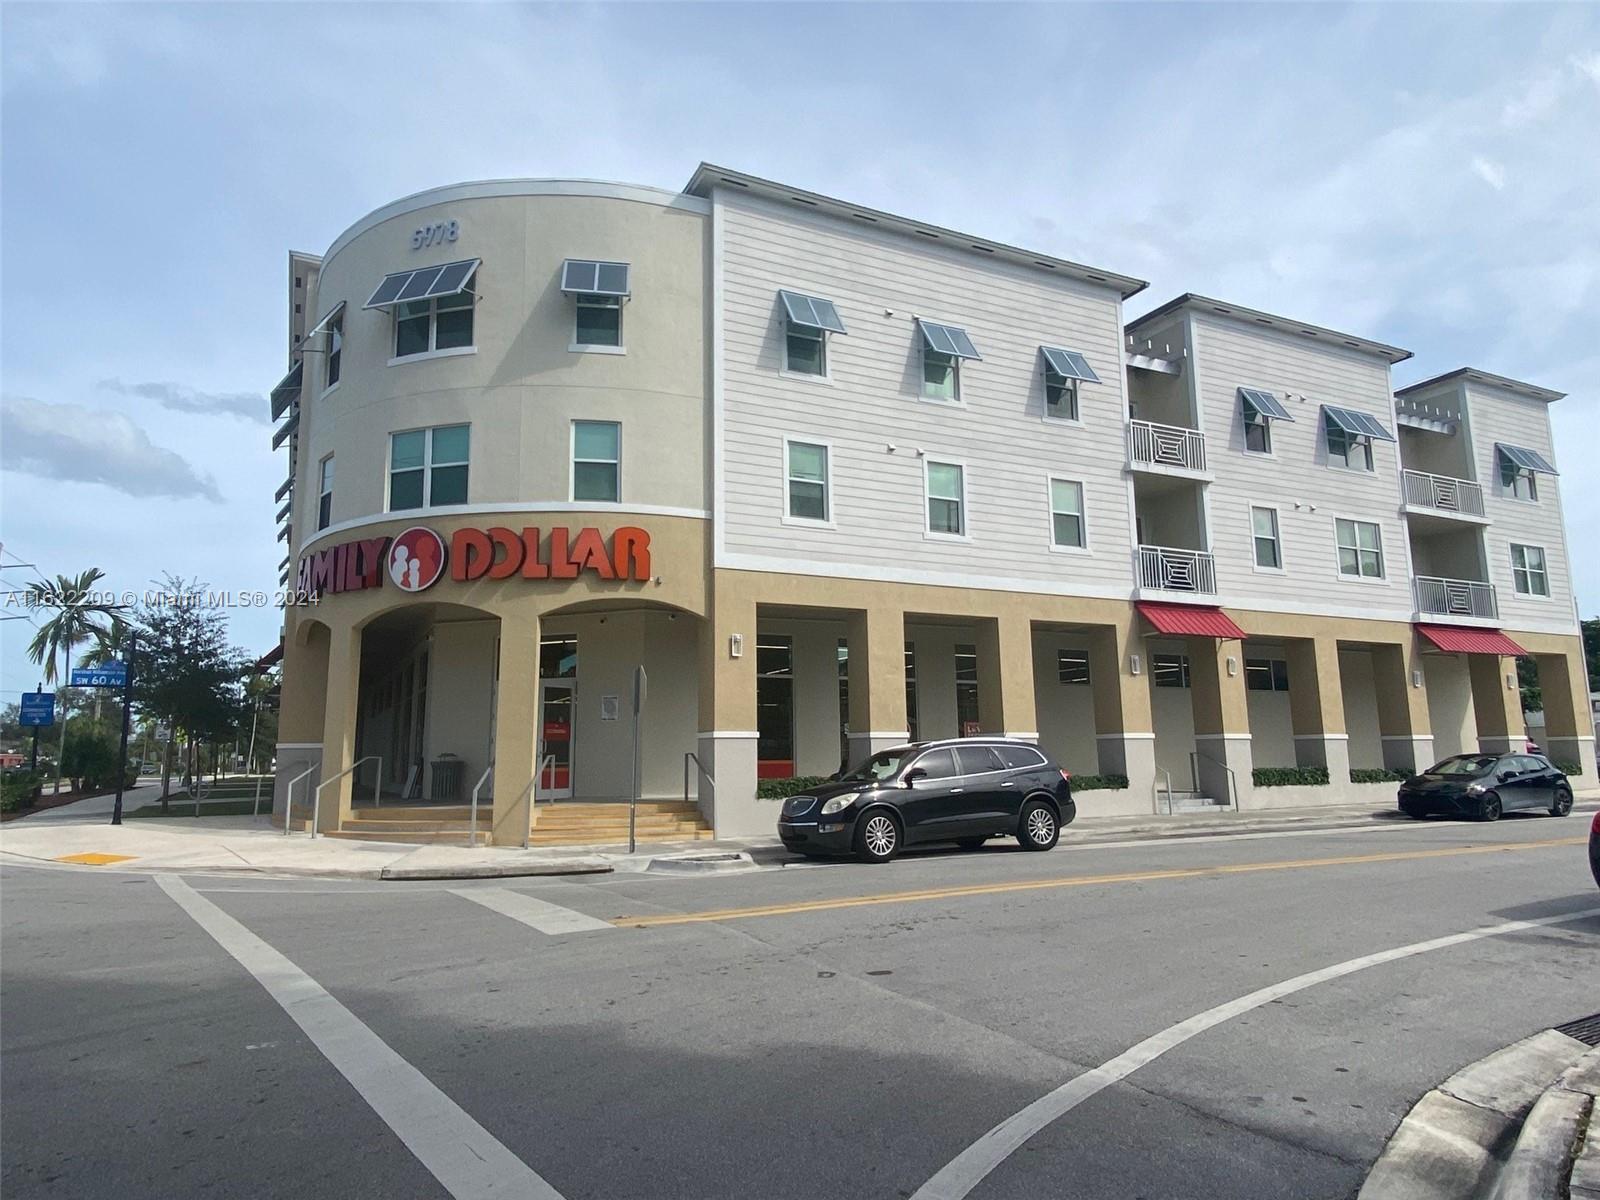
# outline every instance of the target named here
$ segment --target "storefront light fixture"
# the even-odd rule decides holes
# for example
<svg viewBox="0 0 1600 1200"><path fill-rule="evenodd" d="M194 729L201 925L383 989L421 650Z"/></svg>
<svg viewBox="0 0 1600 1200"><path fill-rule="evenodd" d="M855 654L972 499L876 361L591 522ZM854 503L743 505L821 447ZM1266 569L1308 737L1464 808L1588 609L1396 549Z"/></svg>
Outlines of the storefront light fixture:
<svg viewBox="0 0 1600 1200"><path fill-rule="evenodd" d="M1130 655L1129 662L1130 675L1139 676L1141 672L1141 659L1138 654Z"/></svg>
<svg viewBox="0 0 1600 1200"><path fill-rule="evenodd" d="M742 634L735 633L729 636L729 652L730 658L737 659L742 657L744 641Z"/></svg>

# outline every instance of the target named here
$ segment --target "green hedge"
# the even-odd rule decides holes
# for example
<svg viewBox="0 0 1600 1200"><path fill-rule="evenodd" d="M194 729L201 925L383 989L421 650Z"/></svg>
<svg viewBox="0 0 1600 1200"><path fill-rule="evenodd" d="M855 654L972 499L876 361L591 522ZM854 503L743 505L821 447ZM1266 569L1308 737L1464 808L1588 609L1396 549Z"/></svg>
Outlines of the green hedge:
<svg viewBox="0 0 1600 1200"><path fill-rule="evenodd" d="M1351 782L1356 783L1373 783L1402 782L1410 777L1410 773L1386 768L1352 768L1349 773Z"/></svg>
<svg viewBox="0 0 1600 1200"><path fill-rule="evenodd" d="M1074 775L1071 779L1071 787L1074 792L1096 790L1105 790L1126 789L1129 785L1128 779L1125 775L1111 774L1101 775Z"/></svg>
<svg viewBox="0 0 1600 1200"><path fill-rule="evenodd" d="M782 799L828 783L828 778L819 776L795 776L797 777L762 780L757 784L757 797L763 799Z"/></svg>
<svg viewBox="0 0 1600 1200"><path fill-rule="evenodd" d="M4 773L0 786L0 812L9 812L16 811L24 807L32 795L34 790L43 781L43 773L19 768Z"/></svg>
<svg viewBox="0 0 1600 1200"><path fill-rule="evenodd" d="M1256 787L1295 786L1317 786L1330 784L1329 770L1324 766L1312 766L1310 767L1271 767L1255 768L1252 773L1253 782Z"/></svg>
<svg viewBox="0 0 1600 1200"><path fill-rule="evenodd" d="M1558 770L1571 777L1581 777L1583 773L1581 764L1570 762L1553 762L1552 764Z"/></svg>

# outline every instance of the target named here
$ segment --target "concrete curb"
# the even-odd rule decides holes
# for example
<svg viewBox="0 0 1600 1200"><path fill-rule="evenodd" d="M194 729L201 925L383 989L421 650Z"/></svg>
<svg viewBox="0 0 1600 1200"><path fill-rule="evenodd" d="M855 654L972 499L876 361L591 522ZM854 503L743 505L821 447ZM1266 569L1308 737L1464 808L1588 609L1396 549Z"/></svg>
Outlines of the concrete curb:
<svg viewBox="0 0 1600 1200"><path fill-rule="evenodd" d="M579 875L611 873L615 870L611 864L597 861L572 861L566 862L502 864L478 864L455 867L439 866L407 867L403 865L394 865L384 868L372 877L390 881L423 880L441 880Z"/></svg>
<svg viewBox="0 0 1600 1200"><path fill-rule="evenodd" d="M1528 1114L1492 1194L1495 1200L1549 1200L1560 1195L1571 1170L1573 1148L1593 1104L1593 1097L1555 1085L1544 1092Z"/></svg>
<svg viewBox="0 0 1600 1200"><path fill-rule="evenodd" d="M1590 1049L1582 1042L1550 1029L1510 1045L1465 1068L1420 1099L1393 1134L1358 1193L1358 1200L1460 1200L1488 1194L1514 1144L1525 1117L1562 1073Z"/></svg>
<svg viewBox="0 0 1600 1200"><path fill-rule="evenodd" d="M757 870L759 866L748 852L719 852L713 851L703 854L657 856L651 859L645 869L652 873L696 875L745 872Z"/></svg>

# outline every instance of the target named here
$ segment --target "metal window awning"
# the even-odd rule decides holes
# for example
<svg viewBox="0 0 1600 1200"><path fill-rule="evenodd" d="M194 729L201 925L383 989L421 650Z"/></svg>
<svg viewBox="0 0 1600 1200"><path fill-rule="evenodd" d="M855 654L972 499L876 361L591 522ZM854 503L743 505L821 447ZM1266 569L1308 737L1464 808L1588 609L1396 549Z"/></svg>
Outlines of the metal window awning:
<svg viewBox="0 0 1600 1200"><path fill-rule="evenodd" d="M778 294L785 308L789 322L794 325L843 335L847 333L833 303L829 300L780 289Z"/></svg>
<svg viewBox="0 0 1600 1200"><path fill-rule="evenodd" d="M918 318L917 322L926 346L934 352L970 360L982 360L964 329Z"/></svg>
<svg viewBox="0 0 1600 1200"><path fill-rule="evenodd" d="M298 400L301 394L303 371L303 362L297 361L279 383L270 392L271 420L278 420L287 408Z"/></svg>
<svg viewBox="0 0 1600 1200"><path fill-rule="evenodd" d="M275 493L273 498L275 502L283 500L293 489L294 481L292 474L280 484Z"/></svg>
<svg viewBox="0 0 1600 1200"><path fill-rule="evenodd" d="M1396 441L1394 435L1379 421L1365 412L1328 405L1323 405L1323 412L1327 421L1352 436L1392 442Z"/></svg>
<svg viewBox="0 0 1600 1200"><path fill-rule="evenodd" d="M1534 472L1555 475L1559 474L1552 464L1542 455L1534 450L1507 444L1495 443L1495 450L1498 455L1518 468Z"/></svg>
<svg viewBox="0 0 1600 1200"><path fill-rule="evenodd" d="M630 293L630 267L628 263L593 260L566 259L563 264L561 290L565 293L628 297Z"/></svg>
<svg viewBox="0 0 1600 1200"><path fill-rule="evenodd" d="M284 504L277 513L275 519L276 522L281 522L288 516L292 509L292 499Z"/></svg>
<svg viewBox="0 0 1600 1200"><path fill-rule="evenodd" d="M1269 419L1293 422L1294 418L1274 393L1258 389L1240 387L1238 391L1242 401L1250 405L1261 415Z"/></svg>
<svg viewBox="0 0 1600 1200"><path fill-rule="evenodd" d="M1099 384L1101 380L1088 363L1084 355L1076 351L1041 345L1040 350L1047 364L1056 374L1070 379Z"/></svg>
<svg viewBox="0 0 1600 1200"><path fill-rule="evenodd" d="M1473 653L1526 658L1530 653L1499 630L1478 628L1444 626L1419 623L1414 626L1417 633L1439 650L1451 653Z"/></svg>
<svg viewBox="0 0 1600 1200"><path fill-rule="evenodd" d="M286 523L279 528L279 529L275 540L287 542L292 536L292 524Z"/></svg>
<svg viewBox="0 0 1600 1200"><path fill-rule="evenodd" d="M306 340L328 331L332 324L342 316L346 306L345 301L340 301L305 334Z"/></svg>
<svg viewBox="0 0 1600 1200"><path fill-rule="evenodd" d="M280 448L285 441L295 432L298 426L299 416L298 406L289 415L287 420L276 430L273 436L271 446L273 450Z"/></svg>
<svg viewBox="0 0 1600 1200"><path fill-rule="evenodd" d="M1247 634L1219 607L1140 601L1134 607L1159 633L1178 636L1192 636L1243 640Z"/></svg>
<svg viewBox="0 0 1600 1200"><path fill-rule="evenodd" d="M374 291L363 309L388 308L402 303L454 296L468 289L481 260L475 259L397 272L387 275Z"/></svg>

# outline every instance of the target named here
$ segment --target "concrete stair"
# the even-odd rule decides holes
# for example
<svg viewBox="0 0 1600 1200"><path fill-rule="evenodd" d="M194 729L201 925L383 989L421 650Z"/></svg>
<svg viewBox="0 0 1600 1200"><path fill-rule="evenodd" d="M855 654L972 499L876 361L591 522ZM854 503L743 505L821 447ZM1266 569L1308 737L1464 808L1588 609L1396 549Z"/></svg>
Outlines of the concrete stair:
<svg viewBox="0 0 1600 1200"><path fill-rule="evenodd" d="M422 844L467 844L469 835L470 807L465 805L398 805L359 809L331 836L351 839ZM537 805L529 846L555 846L626 843L628 837L629 813L626 803L561 802ZM639 841L657 842L709 840L713 835L694 802L670 801L641 801L637 807L636 835ZM486 845L492 821L492 805L482 804L479 809L475 840Z"/></svg>
<svg viewBox="0 0 1600 1200"><path fill-rule="evenodd" d="M1198 793L1173 790L1171 796L1173 813L1211 813L1230 810L1228 801L1209 797Z"/></svg>

